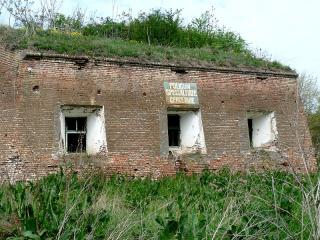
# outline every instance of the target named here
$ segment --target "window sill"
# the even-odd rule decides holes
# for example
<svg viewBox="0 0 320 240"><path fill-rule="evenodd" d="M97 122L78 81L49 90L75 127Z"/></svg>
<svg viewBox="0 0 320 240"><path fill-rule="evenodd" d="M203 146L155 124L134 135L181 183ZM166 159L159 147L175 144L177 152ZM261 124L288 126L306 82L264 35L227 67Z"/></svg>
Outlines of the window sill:
<svg viewBox="0 0 320 240"><path fill-rule="evenodd" d="M200 154L205 155L207 153L205 148L186 148L179 146L177 147L169 147L169 156L170 154L170 153L175 156L178 155L183 155L196 154Z"/></svg>

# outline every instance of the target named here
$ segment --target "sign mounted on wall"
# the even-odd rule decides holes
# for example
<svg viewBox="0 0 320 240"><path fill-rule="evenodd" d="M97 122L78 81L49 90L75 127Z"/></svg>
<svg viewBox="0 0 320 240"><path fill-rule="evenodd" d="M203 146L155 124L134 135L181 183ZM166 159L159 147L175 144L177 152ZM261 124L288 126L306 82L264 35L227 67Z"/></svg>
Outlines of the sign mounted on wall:
<svg viewBox="0 0 320 240"><path fill-rule="evenodd" d="M174 83L164 82L164 86L166 97L166 101L168 105L197 105L199 104L197 91L197 87L196 83Z"/></svg>

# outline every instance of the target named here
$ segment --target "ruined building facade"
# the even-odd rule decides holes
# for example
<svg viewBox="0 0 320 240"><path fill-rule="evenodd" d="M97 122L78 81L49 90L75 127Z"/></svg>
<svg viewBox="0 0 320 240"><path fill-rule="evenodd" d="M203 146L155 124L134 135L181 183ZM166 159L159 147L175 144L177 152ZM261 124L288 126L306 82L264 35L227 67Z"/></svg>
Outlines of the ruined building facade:
<svg viewBox="0 0 320 240"><path fill-rule="evenodd" d="M99 168L108 173L115 172L125 173L130 175L159 177L165 175L174 175L177 171L200 172L204 169L214 170L227 166L234 170L274 168L303 172L315 169L315 161L305 116L298 97L296 74L292 72L273 72L243 69L184 66L144 63L107 59L93 59L58 55L12 52L0 48L0 84L1 88L0 115L0 164L1 180L7 179L14 180L34 179L59 170L59 166L70 162L78 168L89 166Z"/></svg>

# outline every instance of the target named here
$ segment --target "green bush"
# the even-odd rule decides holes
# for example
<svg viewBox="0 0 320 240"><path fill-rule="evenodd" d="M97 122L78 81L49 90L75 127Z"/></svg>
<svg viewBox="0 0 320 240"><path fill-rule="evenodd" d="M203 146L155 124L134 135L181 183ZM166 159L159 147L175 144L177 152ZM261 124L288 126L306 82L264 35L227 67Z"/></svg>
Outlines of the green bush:
<svg viewBox="0 0 320 240"><path fill-rule="evenodd" d="M126 40L133 40L138 42L142 42L154 45L171 46L185 48L199 48L209 46L215 49L229 51L233 51L237 53L244 52L248 52L246 42L238 35L232 32L224 30L223 28L208 32L198 28L189 26L187 27L183 26L181 19L179 10L173 11L165 11L157 9L147 13L143 12L136 18L131 20L127 23L123 22L116 22L109 18L104 19L102 22L95 22L88 24L81 29L84 36L97 36L111 38L116 38ZM62 30L65 28L57 28Z"/></svg>
<svg viewBox="0 0 320 240"><path fill-rule="evenodd" d="M82 32L84 36L97 36L107 38L115 38L127 40L129 39L128 36L129 32L128 30L128 26L123 23L118 23L109 18L107 18L101 23L92 23L88 24L82 28L81 32Z"/></svg>

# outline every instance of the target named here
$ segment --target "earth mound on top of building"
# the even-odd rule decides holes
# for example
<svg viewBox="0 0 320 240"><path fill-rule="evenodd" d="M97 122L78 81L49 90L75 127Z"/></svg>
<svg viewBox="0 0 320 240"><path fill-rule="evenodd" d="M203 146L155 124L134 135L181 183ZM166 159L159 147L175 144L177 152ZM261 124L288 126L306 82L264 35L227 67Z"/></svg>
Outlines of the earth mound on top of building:
<svg viewBox="0 0 320 240"><path fill-rule="evenodd" d="M259 57L247 48L247 46L239 47L232 46L232 40L229 45L224 43L223 47L216 43L196 46L192 46L172 44L152 44L136 40L89 35L84 32L67 32L55 30L42 30L30 35L26 35L24 29L16 29L8 27L0 27L0 43L10 50L25 50L42 54L61 54L69 56L86 56L90 58L101 59L107 58L116 60L146 64L157 64L188 67L213 68L211 67L230 68L278 72L287 73L295 73L292 69L276 61L272 61L265 57Z"/></svg>

